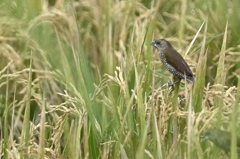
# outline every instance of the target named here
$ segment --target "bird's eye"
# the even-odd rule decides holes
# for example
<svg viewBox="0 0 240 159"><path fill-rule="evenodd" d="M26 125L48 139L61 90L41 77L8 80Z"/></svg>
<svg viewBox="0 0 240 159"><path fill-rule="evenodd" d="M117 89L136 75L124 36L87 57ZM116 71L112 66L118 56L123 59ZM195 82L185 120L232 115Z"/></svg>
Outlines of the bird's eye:
<svg viewBox="0 0 240 159"><path fill-rule="evenodd" d="M157 43L155 44L160 45L160 42L158 41L155 42Z"/></svg>

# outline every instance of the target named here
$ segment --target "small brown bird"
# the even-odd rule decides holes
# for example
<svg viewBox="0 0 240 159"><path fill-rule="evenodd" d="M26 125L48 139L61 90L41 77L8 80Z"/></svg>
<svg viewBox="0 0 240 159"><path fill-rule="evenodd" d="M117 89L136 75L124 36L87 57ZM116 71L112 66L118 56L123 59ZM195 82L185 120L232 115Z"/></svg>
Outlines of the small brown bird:
<svg viewBox="0 0 240 159"><path fill-rule="evenodd" d="M167 40L163 39L158 39L160 40L155 40L150 44L153 46L156 48L157 48L160 58L162 62L169 72L171 72L174 76L176 80L175 82L169 82L168 85L173 88L174 88L174 84L178 83L179 82L183 79L185 79L189 82L194 83L194 77L188 65L181 55L177 52Z"/></svg>
<svg viewBox="0 0 240 159"><path fill-rule="evenodd" d="M231 133L227 131L222 130L214 128L211 128L213 129L209 129L202 137L201 135L201 139L202 141L207 140L209 140L215 144L215 145L224 150L226 154L230 154L229 153L231 150ZM237 136L237 148L238 158L240 158L240 137Z"/></svg>

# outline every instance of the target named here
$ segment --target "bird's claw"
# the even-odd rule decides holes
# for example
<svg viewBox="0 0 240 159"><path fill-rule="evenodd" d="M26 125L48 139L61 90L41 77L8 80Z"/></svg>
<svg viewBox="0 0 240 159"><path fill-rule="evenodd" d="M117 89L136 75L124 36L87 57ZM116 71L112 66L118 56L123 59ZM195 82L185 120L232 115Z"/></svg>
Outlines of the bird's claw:
<svg viewBox="0 0 240 159"><path fill-rule="evenodd" d="M174 83L168 82L168 86L171 87L170 89L172 93L173 89L174 91Z"/></svg>

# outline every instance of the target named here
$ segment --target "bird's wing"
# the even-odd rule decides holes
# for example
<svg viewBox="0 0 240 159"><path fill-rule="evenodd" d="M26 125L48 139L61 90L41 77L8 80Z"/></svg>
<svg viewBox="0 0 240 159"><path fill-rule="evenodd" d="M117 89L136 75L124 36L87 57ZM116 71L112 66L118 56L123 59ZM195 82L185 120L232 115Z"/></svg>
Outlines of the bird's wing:
<svg viewBox="0 0 240 159"><path fill-rule="evenodd" d="M172 51L168 51L169 54L164 55L166 56L167 63L174 67L175 69L183 74L185 74L187 76L193 76L193 75L188 65L183 58L177 51L173 49Z"/></svg>

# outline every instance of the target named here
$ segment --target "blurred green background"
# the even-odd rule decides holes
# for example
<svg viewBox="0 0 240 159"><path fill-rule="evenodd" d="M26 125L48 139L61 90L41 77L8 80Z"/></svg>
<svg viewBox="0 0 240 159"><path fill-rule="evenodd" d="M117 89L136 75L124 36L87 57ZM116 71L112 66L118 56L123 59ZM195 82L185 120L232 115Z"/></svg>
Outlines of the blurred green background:
<svg viewBox="0 0 240 159"><path fill-rule="evenodd" d="M214 127L229 130L233 135L233 140L239 133L239 126L240 122L239 113L240 84L239 80L240 66L240 31L239 27L240 17L239 11L240 5L240 0L163 0L159 1L137 0L52 0L46 1L34 0L27 0L23 2L18 0L1 0L0 5L0 146L0 158L61 158L65 159L80 158L185 158L224 158L226 154L208 142L199 142L199 136L209 128ZM171 80L171 75L161 63L156 51L150 44L153 39L165 38L180 52L191 68L196 78L195 86L182 82L180 88L171 93L164 84Z"/></svg>

